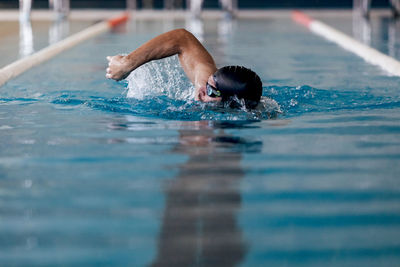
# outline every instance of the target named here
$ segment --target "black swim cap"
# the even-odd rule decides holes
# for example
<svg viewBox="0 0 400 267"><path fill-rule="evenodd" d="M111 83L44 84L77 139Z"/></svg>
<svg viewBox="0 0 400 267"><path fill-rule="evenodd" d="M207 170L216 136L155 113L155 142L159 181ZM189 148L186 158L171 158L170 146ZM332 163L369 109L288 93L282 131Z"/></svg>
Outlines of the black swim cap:
<svg viewBox="0 0 400 267"><path fill-rule="evenodd" d="M230 101L235 96L239 99L244 99L246 107L251 109L256 107L260 100L262 93L262 83L259 76L253 71L247 68L240 66L226 66L221 68L216 71L213 77L216 84L216 88L221 92L222 101Z"/></svg>

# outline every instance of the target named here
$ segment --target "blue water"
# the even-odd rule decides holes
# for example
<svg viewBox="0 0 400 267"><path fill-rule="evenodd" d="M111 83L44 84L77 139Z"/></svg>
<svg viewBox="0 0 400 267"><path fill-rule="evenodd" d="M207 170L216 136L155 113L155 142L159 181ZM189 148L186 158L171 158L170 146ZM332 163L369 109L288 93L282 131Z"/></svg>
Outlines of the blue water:
<svg viewBox="0 0 400 267"><path fill-rule="evenodd" d="M211 20L204 23L204 34L198 34L219 65L242 64L255 70L264 81L263 94L268 100L262 110L255 112L237 111L192 101L191 86L174 58L144 66L125 81L119 83L105 79L106 56L129 51L155 35L172 28L192 25L181 21L133 21L126 31L105 34L87 42L20 76L0 88L0 266L9 266L250 266L398 266L400 262L400 115L399 78L391 76L283 18L279 19L226 21Z"/></svg>

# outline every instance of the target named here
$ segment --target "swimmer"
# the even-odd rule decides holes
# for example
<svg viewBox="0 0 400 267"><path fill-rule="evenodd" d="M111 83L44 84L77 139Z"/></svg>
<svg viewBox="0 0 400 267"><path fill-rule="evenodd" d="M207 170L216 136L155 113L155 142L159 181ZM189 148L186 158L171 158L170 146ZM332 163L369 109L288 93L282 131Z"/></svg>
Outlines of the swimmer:
<svg viewBox="0 0 400 267"><path fill-rule="evenodd" d="M260 101L262 93L262 83L258 75L250 69L239 66L227 66L217 69L216 65L213 58L194 35L184 29L176 29L160 35L147 42L126 56L120 55L106 57L109 62L106 72L106 78L113 79L118 81L124 79L134 70L145 63L177 54L181 65L184 71L195 87L195 100L206 102L218 101L228 104L231 108L240 107L244 104L247 109L254 109Z"/></svg>

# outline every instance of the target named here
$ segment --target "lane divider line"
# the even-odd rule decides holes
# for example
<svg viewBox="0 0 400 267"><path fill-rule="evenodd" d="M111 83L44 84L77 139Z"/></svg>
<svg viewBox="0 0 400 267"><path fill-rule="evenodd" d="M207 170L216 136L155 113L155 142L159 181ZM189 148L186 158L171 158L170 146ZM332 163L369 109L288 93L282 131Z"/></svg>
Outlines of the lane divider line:
<svg viewBox="0 0 400 267"><path fill-rule="evenodd" d="M11 79L12 79L33 67L38 65L50 59L60 53L70 48L71 48L84 41L94 37L102 33L106 32L120 24L125 23L129 18L128 12L105 21L100 22L66 38L35 53L26 57L20 59L0 69L0 86L1 86Z"/></svg>
<svg viewBox="0 0 400 267"><path fill-rule="evenodd" d="M296 22L305 26L312 32L325 38L337 44L347 50L359 56L368 62L372 64L380 67L387 72L392 75L396 76L400 76L400 62L397 60L389 56L382 53L377 50L366 45L318 20L314 19L302 12L297 10L292 12L292 19Z"/></svg>

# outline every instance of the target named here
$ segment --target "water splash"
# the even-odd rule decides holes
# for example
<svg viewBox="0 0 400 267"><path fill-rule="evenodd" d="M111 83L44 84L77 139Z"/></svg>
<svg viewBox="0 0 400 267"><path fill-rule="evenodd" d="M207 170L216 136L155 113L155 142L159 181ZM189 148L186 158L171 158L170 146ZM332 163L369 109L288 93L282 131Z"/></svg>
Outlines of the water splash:
<svg viewBox="0 0 400 267"><path fill-rule="evenodd" d="M177 56L173 56L164 59L150 62L140 67L131 73L127 78L128 86L127 97L130 98L143 99L146 97L155 97L163 95L175 100L189 100L194 98L194 87L188 79L180 66L179 61Z"/></svg>
<svg viewBox="0 0 400 267"><path fill-rule="evenodd" d="M292 117L310 113L347 111L351 110L388 109L400 107L400 97L375 95L367 91L344 91L319 89L308 86L269 86L263 88L263 96L260 104L257 109L251 111L244 109L232 109L224 107L221 103L203 103L193 100L193 98L181 93L174 93L172 89L162 91L157 88L158 96L147 93L140 98L120 96L116 97L105 97L93 96L91 92L82 91L78 94L74 92L64 92L60 95L50 97L52 104L63 105L78 108L82 105L98 110L148 117L176 120L215 120L228 121L251 120L260 120L281 117ZM180 96L175 98L175 94Z"/></svg>
<svg viewBox="0 0 400 267"><path fill-rule="evenodd" d="M213 103L201 103L194 101L194 87L184 73L181 67L177 56L173 56L165 59L150 62L140 67L131 73L127 78L127 101L136 107L129 111L134 112L144 113L148 115L171 119L190 120L256 120L274 117L281 112L278 103L272 99L264 97L256 110L249 111L245 109L230 109L219 104Z"/></svg>
<svg viewBox="0 0 400 267"><path fill-rule="evenodd" d="M258 108L250 111L243 109L230 109L216 103L202 103L194 100L194 88L184 73L176 56L148 63L139 68L130 74L126 81L127 92L121 96L106 85L101 85L104 90L59 91L36 98L22 92L18 97L10 97L4 96L0 101L9 104L21 104L21 99L29 99L23 103L35 103L36 99L40 102L46 101L56 105L62 105L75 109L84 106L103 111L137 115L138 116L177 120L221 120L225 121L252 120L260 120L278 117L292 117L310 113L320 113L347 111L352 110L356 111L374 109L390 109L400 107L400 96L389 94L370 88L357 88L345 91L339 89L325 90L305 85L299 86L282 86L272 85L263 87L263 97Z"/></svg>

